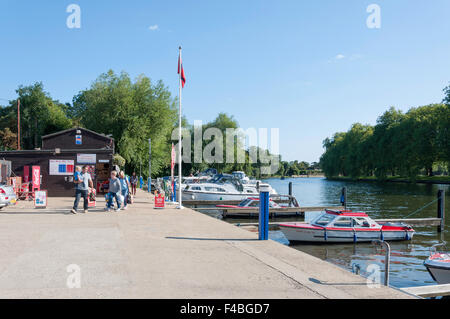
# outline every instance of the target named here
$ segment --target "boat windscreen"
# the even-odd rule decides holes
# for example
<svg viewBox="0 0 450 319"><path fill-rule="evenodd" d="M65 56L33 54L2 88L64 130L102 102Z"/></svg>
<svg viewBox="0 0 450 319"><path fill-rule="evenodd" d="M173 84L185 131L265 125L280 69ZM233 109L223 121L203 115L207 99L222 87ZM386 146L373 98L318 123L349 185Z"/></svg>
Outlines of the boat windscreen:
<svg viewBox="0 0 450 319"><path fill-rule="evenodd" d="M248 203L252 200L250 199L246 199L242 201L239 205L239 206L244 207L247 205L248 205Z"/></svg>
<svg viewBox="0 0 450 319"><path fill-rule="evenodd" d="M335 219L336 216L329 214L322 214L318 219L314 221L314 224L322 226L326 226Z"/></svg>

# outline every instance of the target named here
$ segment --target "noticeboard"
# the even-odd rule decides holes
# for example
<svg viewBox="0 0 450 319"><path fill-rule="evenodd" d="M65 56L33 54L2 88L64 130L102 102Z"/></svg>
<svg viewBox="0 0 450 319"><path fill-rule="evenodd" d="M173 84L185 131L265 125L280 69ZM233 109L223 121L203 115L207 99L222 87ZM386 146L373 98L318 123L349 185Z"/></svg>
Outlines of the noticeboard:
<svg viewBox="0 0 450 319"><path fill-rule="evenodd" d="M47 192L46 190L42 190L40 191L35 191L35 208L46 208L47 206Z"/></svg>
<svg viewBox="0 0 450 319"><path fill-rule="evenodd" d="M165 199L163 195L159 195L155 197L155 203L154 208L157 209L164 209L165 207Z"/></svg>
<svg viewBox="0 0 450 319"><path fill-rule="evenodd" d="M72 160L50 160L49 163L49 175L69 176L74 174L74 161Z"/></svg>
<svg viewBox="0 0 450 319"><path fill-rule="evenodd" d="M96 154L77 154L77 163L80 164L96 164Z"/></svg>

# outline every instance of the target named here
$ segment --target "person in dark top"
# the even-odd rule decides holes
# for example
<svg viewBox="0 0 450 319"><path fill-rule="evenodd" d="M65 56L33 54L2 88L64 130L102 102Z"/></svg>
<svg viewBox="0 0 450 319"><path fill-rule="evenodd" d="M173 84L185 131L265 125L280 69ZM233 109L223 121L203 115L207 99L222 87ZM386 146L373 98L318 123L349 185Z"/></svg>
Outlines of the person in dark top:
<svg viewBox="0 0 450 319"><path fill-rule="evenodd" d="M138 177L137 177L135 172L134 171L131 177L130 184L131 182L131 193L134 197L136 195L136 191L138 182Z"/></svg>

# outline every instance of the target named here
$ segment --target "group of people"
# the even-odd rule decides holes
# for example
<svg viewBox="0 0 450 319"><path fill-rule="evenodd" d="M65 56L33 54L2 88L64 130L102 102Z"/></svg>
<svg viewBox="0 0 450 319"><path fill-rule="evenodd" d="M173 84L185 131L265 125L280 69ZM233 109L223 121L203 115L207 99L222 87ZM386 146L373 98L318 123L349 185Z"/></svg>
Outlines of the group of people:
<svg viewBox="0 0 450 319"><path fill-rule="evenodd" d="M116 200L117 206L116 211L125 210L128 208L128 204L133 202L131 197L136 195L136 191L138 182L138 178L134 172L129 181L124 172L124 171L119 172L115 171L112 171L109 181L109 190L106 196L107 204L105 210L109 212L114 208L114 199ZM81 167L77 166L74 176L75 190L75 199L73 208L71 211L72 214L76 214L81 196L84 200L84 213L88 213L89 197L94 191L92 178L88 171L88 166Z"/></svg>

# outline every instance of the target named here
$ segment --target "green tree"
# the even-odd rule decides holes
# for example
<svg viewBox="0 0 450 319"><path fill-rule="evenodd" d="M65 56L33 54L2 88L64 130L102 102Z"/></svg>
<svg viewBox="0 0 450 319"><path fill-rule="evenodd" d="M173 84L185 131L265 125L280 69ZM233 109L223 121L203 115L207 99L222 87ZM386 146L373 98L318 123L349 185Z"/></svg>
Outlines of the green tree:
<svg viewBox="0 0 450 319"><path fill-rule="evenodd" d="M152 144L152 173L156 176L164 171L170 163L171 151L171 134L173 129L178 126L177 117L176 101L171 95L168 89L161 81L154 83L148 77L141 75L133 82L127 73L123 72L118 75L111 70L99 76L89 89L83 91L74 97L73 106L68 110L68 114L87 128L102 133L112 134L115 140L117 152L121 154L126 161L128 170L138 170L141 163L145 168L149 158L149 146L148 139L151 138ZM148 170L144 170L143 175L148 176Z"/></svg>
<svg viewBox="0 0 450 319"><path fill-rule="evenodd" d="M444 89L445 97L443 101L446 105L450 105L450 85L445 88Z"/></svg>
<svg viewBox="0 0 450 319"><path fill-rule="evenodd" d="M65 110L66 106L57 101L52 100L49 94L44 91L43 83L39 82L29 86L20 86L16 91L20 100L21 126L21 143L24 149L33 149L41 146L41 136L70 128L73 122L65 116ZM10 105L2 109L0 113L0 129L4 130L8 127L12 133L17 134L17 100L10 101Z"/></svg>

